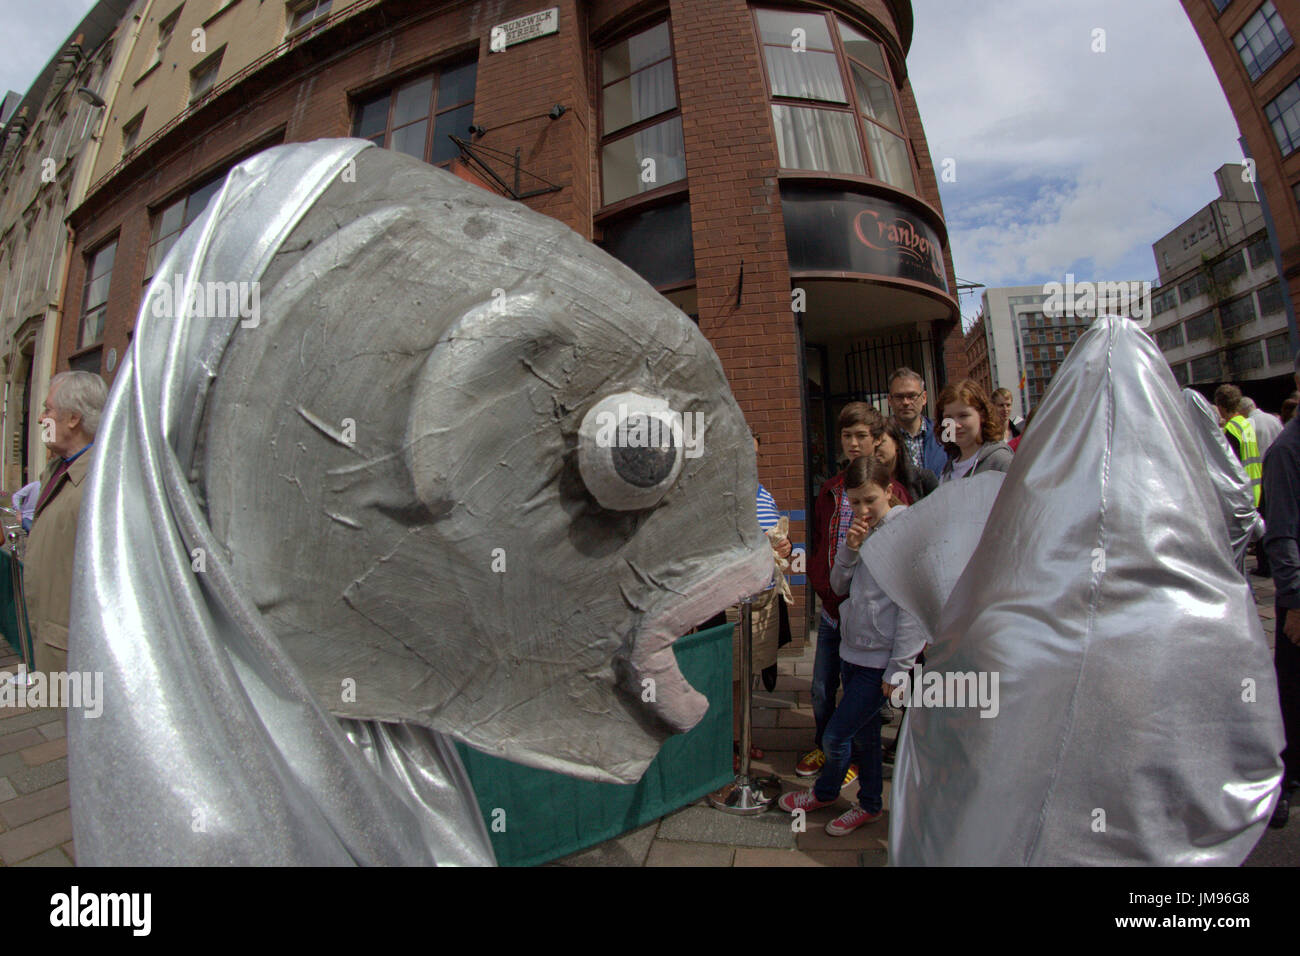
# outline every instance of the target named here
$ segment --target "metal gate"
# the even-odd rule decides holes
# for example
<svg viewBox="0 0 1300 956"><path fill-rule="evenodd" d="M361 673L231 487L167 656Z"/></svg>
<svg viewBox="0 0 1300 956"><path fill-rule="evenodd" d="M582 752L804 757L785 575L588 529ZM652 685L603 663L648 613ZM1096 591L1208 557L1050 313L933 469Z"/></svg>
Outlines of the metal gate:
<svg viewBox="0 0 1300 956"><path fill-rule="evenodd" d="M929 370L934 369L937 387L940 383L943 363L935 361L934 343L928 333L913 333L873 338L854 344L845 355L846 375L849 391L845 398L850 401L866 401L886 415L890 414L887 398L888 392L888 376L896 369L904 366L913 369L926 378Z"/></svg>

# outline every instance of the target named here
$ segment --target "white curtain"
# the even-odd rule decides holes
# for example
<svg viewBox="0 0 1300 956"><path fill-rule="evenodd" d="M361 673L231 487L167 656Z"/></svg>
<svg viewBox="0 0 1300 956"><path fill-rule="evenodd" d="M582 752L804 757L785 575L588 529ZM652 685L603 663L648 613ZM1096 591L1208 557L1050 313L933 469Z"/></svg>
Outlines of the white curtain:
<svg viewBox="0 0 1300 956"><path fill-rule="evenodd" d="M764 51L773 95L846 103L847 99L835 55L811 50L797 53L787 47L765 46Z"/></svg>
<svg viewBox="0 0 1300 956"><path fill-rule="evenodd" d="M844 112L773 105L772 108L781 166L787 168L864 174L865 170L854 125L854 116Z"/></svg>

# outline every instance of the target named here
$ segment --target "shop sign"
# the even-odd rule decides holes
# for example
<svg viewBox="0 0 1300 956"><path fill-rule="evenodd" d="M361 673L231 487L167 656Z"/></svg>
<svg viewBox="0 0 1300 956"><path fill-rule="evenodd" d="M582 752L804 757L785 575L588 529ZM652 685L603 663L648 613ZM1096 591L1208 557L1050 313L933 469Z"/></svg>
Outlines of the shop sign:
<svg viewBox="0 0 1300 956"><path fill-rule="evenodd" d="M941 243L935 230L917 214L897 203L877 197L790 183L782 186L783 210L791 272L816 271L864 273L921 282L948 293Z"/></svg>

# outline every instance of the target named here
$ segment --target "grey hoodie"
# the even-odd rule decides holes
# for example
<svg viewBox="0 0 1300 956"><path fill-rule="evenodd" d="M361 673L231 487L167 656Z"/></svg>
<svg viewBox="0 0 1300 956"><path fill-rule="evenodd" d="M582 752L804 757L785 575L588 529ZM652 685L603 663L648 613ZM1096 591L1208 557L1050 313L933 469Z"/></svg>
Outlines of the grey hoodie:
<svg viewBox="0 0 1300 956"><path fill-rule="evenodd" d="M985 442L975 454L976 461L971 471L967 472L965 477L990 471L1008 472L1015 453L1005 441ZM940 485L953 479L953 464L955 460L950 458L943 468L939 476Z"/></svg>
<svg viewBox="0 0 1300 956"><path fill-rule="evenodd" d="M840 655L843 660L858 666L885 669L885 680L897 684L897 675L908 672L928 640L928 635L918 620L892 602L859 560L859 552L852 550L845 543L840 546L830 573L830 583L836 594L849 594L839 609L841 638ZM879 524L895 520L906 511L906 506L899 505L888 511Z"/></svg>

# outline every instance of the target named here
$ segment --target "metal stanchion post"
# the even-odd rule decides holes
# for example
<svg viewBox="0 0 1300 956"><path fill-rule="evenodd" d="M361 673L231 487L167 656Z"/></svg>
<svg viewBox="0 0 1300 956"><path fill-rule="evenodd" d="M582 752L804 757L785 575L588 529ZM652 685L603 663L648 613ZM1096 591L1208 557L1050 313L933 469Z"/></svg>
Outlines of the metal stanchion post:
<svg viewBox="0 0 1300 956"><path fill-rule="evenodd" d="M752 698L752 597L746 597L740 604L739 625L741 629L740 660L741 688L741 703L740 767L733 782L709 795L709 802L716 809L739 815L755 815L766 811L780 794L781 788L779 781L774 777L750 779L750 755L752 736L751 702Z"/></svg>

